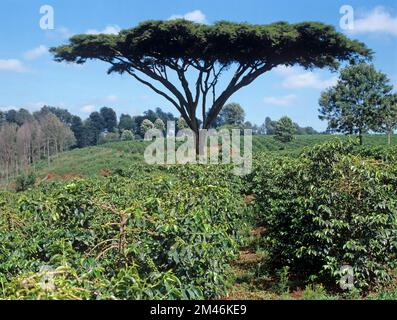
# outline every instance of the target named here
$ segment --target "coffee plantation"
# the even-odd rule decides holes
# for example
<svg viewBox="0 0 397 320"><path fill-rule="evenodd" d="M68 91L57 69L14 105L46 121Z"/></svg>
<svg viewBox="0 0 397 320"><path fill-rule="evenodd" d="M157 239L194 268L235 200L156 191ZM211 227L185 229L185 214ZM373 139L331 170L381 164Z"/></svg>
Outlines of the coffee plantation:
<svg viewBox="0 0 397 320"><path fill-rule="evenodd" d="M354 277L354 289L360 298L394 298L397 255L397 150L392 147L361 147L352 142L337 139L301 150L256 153L252 175L243 178L235 176L230 165L213 165L150 166L137 161L129 168L117 168L101 175L39 181L16 192L4 190L0 192L0 299L218 299L232 295L240 281L235 265L246 251L258 252L257 259L250 262L255 270L246 277L257 283L268 276L275 287L263 290L289 293L293 286L307 287L303 297L342 298L346 296L339 286L343 273L341 266L352 266Z"/></svg>
<svg viewBox="0 0 397 320"><path fill-rule="evenodd" d="M252 178L251 187L256 196L257 221L268 229L263 243L269 250L269 262L275 270L288 266L294 275L304 281L317 281L335 289L343 274L342 266L347 265L353 267L355 287L365 290L371 289L375 286L389 283L397 261L397 179L395 162L381 159L390 159L389 151L381 155L375 148L373 156L369 150L355 150L354 144L337 141L307 149L297 158L270 158L266 155L259 156L256 170Z"/></svg>

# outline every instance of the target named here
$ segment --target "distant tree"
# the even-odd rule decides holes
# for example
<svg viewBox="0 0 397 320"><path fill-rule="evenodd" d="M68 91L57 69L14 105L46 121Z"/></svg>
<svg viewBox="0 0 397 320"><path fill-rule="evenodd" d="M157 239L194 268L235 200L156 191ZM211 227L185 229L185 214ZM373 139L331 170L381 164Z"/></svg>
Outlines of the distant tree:
<svg viewBox="0 0 397 320"><path fill-rule="evenodd" d="M264 125L265 130L265 134L268 135L274 135L275 133L275 127L277 122L276 121L272 121L270 117L266 117Z"/></svg>
<svg viewBox="0 0 397 320"><path fill-rule="evenodd" d="M292 120L288 117L284 116L278 121L277 121L275 129L275 139L284 143L286 143L292 141L296 132L296 128Z"/></svg>
<svg viewBox="0 0 397 320"><path fill-rule="evenodd" d="M121 140L124 141L129 141L134 140L134 133L130 130L123 130L121 136Z"/></svg>
<svg viewBox="0 0 397 320"><path fill-rule="evenodd" d="M6 113L0 110L0 127L4 124L6 123Z"/></svg>
<svg viewBox="0 0 397 320"><path fill-rule="evenodd" d="M242 128L243 126L243 129L251 129L252 131L253 127L253 126L251 122L247 121L243 124Z"/></svg>
<svg viewBox="0 0 397 320"><path fill-rule="evenodd" d="M183 119L185 118L180 117L177 122L176 126L177 126L178 131L181 130L185 129L189 127L185 120Z"/></svg>
<svg viewBox="0 0 397 320"><path fill-rule="evenodd" d="M147 119L144 119L141 124L141 131L144 136L148 130L149 132L149 130L154 128L154 126L153 122Z"/></svg>
<svg viewBox="0 0 397 320"><path fill-rule="evenodd" d="M16 162L16 145L17 147L16 140L16 135L18 128L15 123L7 123L0 127L0 165L1 163L0 169L5 172L3 174L7 181L8 181L12 173L15 169Z"/></svg>
<svg viewBox="0 0 397 320"><path fill-rule="evenodd" d="M33 121L33 117L31 113L27 110L22 108L18 110L15 116L15 122L16 122L18 126L22 126L24 123Z"/></svg>
<svg viewBox="0 0 397 320"><path fill-rule="evenodd" d="M259 125L254 124L252 127L252 134L255 135L261 134L260 132L261 130L259 129L261 128L257 126Z"/></svg>
<svg viewBox="0 0 397 320"><path fill-rule="evenodd" d="M76 141L73 133L68 126L61 122L58 117L51 113L46 113L40 116L39 121L40 126L42 131L43 131L45 143L44 146L45 153L47 157L48 164L50 164L50 156L53 154L57 154L63 151L76 143Z"/></svg>
<svg viewBox="0 0 397 320"><path fill-rule="evenodd" d="M318 132L313 128L309 126L310 127L305 127L304 130L305 134L311 135L318 134Z"/></svg>
<svg viewBox="0 0 397 320"><path fill-rule="evenodd" d="M171 113L169 112L165 112L160 108L159 107L155 109L155 112L158 118L162 120L164 123L165 124L169 121L174 121L176 120L175 116Z"/></svg>
<svg viewBox="0 0 397 320"><path fill-rule="evenodd" d="M102 144L119 141L120 140L120 136L119 133L113 132L104 132L102 133L101 133L98 144Z"/></svg>
<svg viewBox="0 0 397 320"><path fill-rule="evenodd" d="M5 116L6 121L9 123L17 123L17 111L13 109L6 111Z"/></svg>
<svg viewBox="0 0 397 320"><path fill-rule="evenodd" d="M154 123L154 127L159 130L163 132L164 132L166 128L164 123L163 120L162 121L159 117Z"/></svg>
<svg viewBox="0 0 397 320"><path fill-rule="evenodd" d="M210 126L210 128L217 128L223 125L223 120L221 116L219 114L213 121Z"/></svg>
<svg viewBox="0 0 397 320"><path fill-rule="evenodd" d="M103 107L100 111L100 114L103 120L104 125L103 127L109 132L115 132L115 130L117 127L117 116L115 111L111 108L107 107Z"/></svg>
<svg viewBox="0 0 397 320"><path fill-rule="evenodd" d="M119 130L121 131L128 130L132 130L134 125L134 122L131 116L127 114L121 114L119 124Z"/></svg>
<svg viewBox="0 0 397 320"><path fill-rule="evenodd" d="M245 116L245 112L241 105L237 103L231 103L224 106L224 107L220 113L221 121L222 121L222 125L226 124L229 125L242 125L244 122Z"/></svg>
<svg viewBox="0 0 397 320"><path fill-rule="evenodd" d="M106 128L106 124L104 120L99 112L92 112L86 122L85 131L86 129L86 134L88 135L89 145L96 145L99 143L99 139L101 134L105 129Z"/></svg>
<svg viewBox="0 0 397 320"><path fill-rule="evenodd" d="M99 138L101 132L98 133L98 131L95 127L92 120L88 118L83 121L84 133L84 140L83 144L85 147L88 146L93 146L98 144Z"/></svg>
<svg viewBox="0 0 397 320"><path fill-rule="evenodd" d="M340 132L350 134L358 134L361 145L363 142L363 134L376 127L378 122L383 99L391 93L392 87L389 83L389 80L385 74L376 70L373 65L361 63L360 64L352 65L342 70L337 84L323 92L319 101L320 107L320 119L328 121L328 128L336 132Z"/></svg>
<svg viewBox="0 0 397 320"><path fill-rule="evenodd" d="M141 132L141 126L142 122L146 119L145 116L141 115L138 115L133 117L133 132L142 137L144 136L144 133Z"/></svg>
<svg viewBox="0 0 397 320"><path fill-rule="evenodd" d="M59 122L59 126L57 130L55 135L56 139L56 141L55 141L58 145L56 149L56 152L62 152L68 149L76 144L76 139L73 132L70 128L70 127L61 122Z"/></svg>
<svg viewBox="0 0 397 320"><path fill-rule="evenodd" d="M67 109L59 108L60 107L47 106L45 105L38 111L33 114L36 119L45 114L50 113L54 114L60 121L66 125L71 126L72 124L72 120L73 116Z"/></svg>
<svg viewBox="0 0 397 320"><path fill-rule="evenodd" d="M391 136L397 128L397 94L392 94L384 97L380 110L379 121L374 129L381 132L385 132L388 137L388 145L392 144L391 143Z"/></svg>
<svg viewBox="0 0 397 320"><path fill-rule="evenodd" d="M76 147L81 148L85 146L85 131L84 127L83 122L79 116L73 116L71 120L71 124L70 128L74 135L76 140Z"/></svg>
<svg viewBox="0 0 397 320"><path fill-rule="evenodd" d="M18 128L16 136L17 156L18 156L19 170L23 169L27 174L29 166L32 162L33 132L33 121L29 122L25 121L23 125Z"/></svg>
<svg viewBox="0 0 397 320"><path fill-rule="evenodd" d="M317 22L306 22L291 24L284 22L279 22L267 25L253 25L246 23L236 23L225 21L207 25L179 19L168 21L146 21L133 28L122 31L116 35L99 34L95 35L84 34L72 36L68 44L51 49L56 61L74 62L80 64L96 59L111 64L108 73L127 74L166 99L178 110L196 136L196 153L200 153L198 112L202 119L202 128L208 129L229 99L238 91L254 82L259 77L280 65L300 65L306 68L338 68L340 61L355 61L370 58L373 53L362 43L351 40L341 33L337 32L334 27ZM222 75L231 75L222 91L218 90ZM179 80L179 85L175 84L174 79ZM187 81L194 77L193 81Z"/></svg>
<svg viewBox="0 0 397 320"><path fill-rule="evenodd" d="M153 123L157 120L158 116L156 112L150 109L148 110L143 113L144 117L144 118L149 120Z"/></svg>

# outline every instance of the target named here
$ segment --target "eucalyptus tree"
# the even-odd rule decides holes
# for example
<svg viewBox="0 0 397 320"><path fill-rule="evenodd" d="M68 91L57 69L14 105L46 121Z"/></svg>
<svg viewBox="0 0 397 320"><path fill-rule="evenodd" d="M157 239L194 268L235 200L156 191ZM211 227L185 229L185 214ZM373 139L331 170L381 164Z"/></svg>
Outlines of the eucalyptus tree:
<svg viewBox="0 0 397 320"><path fill-rule="evenodd" d="M179 112L190 128L196 133L197 141L200 128L208 129L232 95L241 89L249 85L260 76L281 65L299 65L305 68L329 68L335 70L343 60L350 62L370 58L372 53L364 44L355 40L351 40L341 33L337 32L334 27L317 22L305 22L293 24L279 22L266 25L256 25L223 21L211 25L199 24L181 19L168 21L146 21L133 28L124 30L116 35L76 35L69 39L69 44L50 49L56 61L63 61L82 64L89 60L100 60L111 65L107 73L127 74L168 100ZM230 76L225 85L220 88L222 75Z"/></svg>

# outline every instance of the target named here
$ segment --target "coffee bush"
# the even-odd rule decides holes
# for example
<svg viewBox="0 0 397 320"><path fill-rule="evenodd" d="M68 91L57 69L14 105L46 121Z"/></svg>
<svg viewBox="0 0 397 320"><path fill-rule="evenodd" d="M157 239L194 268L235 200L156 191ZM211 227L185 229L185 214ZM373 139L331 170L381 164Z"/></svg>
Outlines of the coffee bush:
<svg viewBox="0 0 397 320"><path fill-rule="evenodd" d="M341 267L347 264L353 268L355 288L367 290L376 285L381 285L389 282L391 270L396 267L397 257L397 177L394 164L369 157L357 156L354 145L345 142L335 141L309 149L297 158L269 158L264 155L257 161L251 184L252 190L256 196L256 204L257 220L266 227L265 244L269 251L270 264L275 270L285 266L290 267L291 274L306 281L319 281L330 287L336 287L342 276Z"/></svg>

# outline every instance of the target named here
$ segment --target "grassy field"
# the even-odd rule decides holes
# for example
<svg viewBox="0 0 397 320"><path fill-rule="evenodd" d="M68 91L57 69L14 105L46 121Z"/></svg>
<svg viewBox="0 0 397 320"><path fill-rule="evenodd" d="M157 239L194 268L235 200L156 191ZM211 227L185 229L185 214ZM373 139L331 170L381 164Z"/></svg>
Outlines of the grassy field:
<svg viewBox="0 0 397 320"><path fill-rule="evenodd" d="M60 154L52 159L50 168L45 160L37 165L37 175L41 178L51 175L66 178L76 176L91 176L107 174L106 172L124 168L128 168L131 164L144 161L143 152L148 143L143 141L129 141L125 142L116 142L98 146L74 150ZM275 140L272 136L253 136L253 150L254 154L260 152L269 152L283 154L298 154L304 147L308 147L334 139L349 139L345 136L327 135L303 135L295 137L292 142L285 144ZM369 135L364 137L364 144L370 146L387 146L387 138L383 135ZM392 145L397 145L397 135L392 137Z"/></svg>

